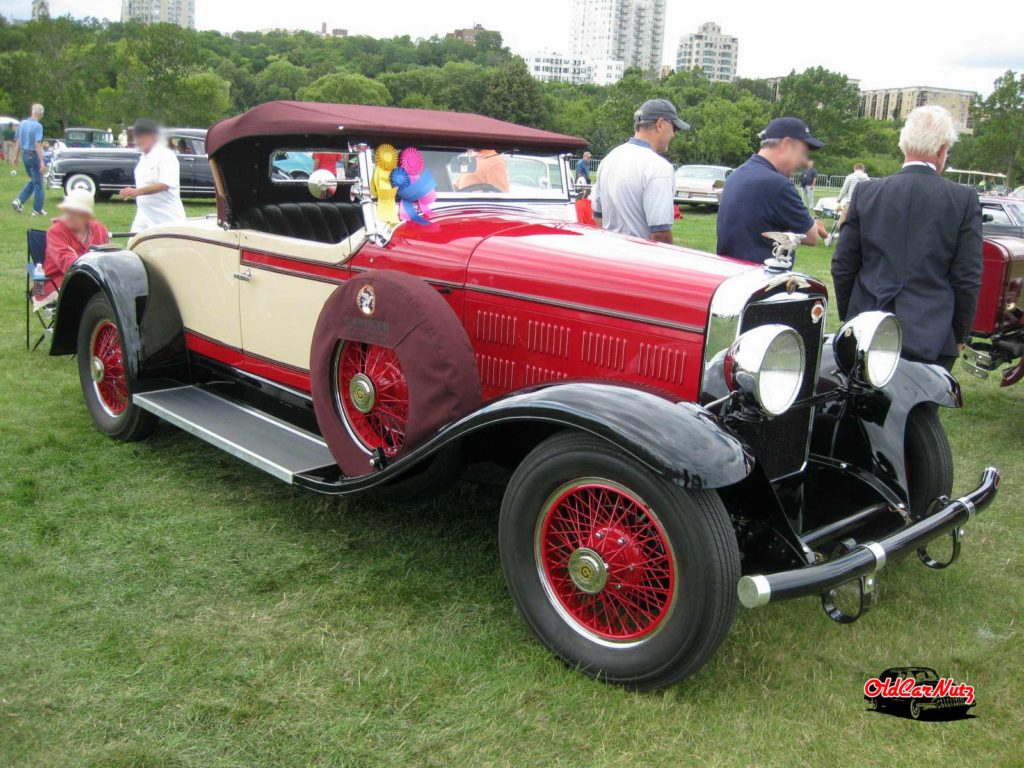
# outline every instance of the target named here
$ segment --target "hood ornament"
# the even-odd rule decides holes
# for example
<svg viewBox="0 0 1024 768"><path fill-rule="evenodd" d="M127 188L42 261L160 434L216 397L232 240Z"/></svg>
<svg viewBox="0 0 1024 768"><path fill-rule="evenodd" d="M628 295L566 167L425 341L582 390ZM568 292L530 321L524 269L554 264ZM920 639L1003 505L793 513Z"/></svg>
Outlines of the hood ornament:
<svg viewBox="0 0 1024 768"><path fill-rule="evenodd" d="M772 256L763 263L770 272L782 272L792 269L796 250L804 239L804 235L790 232L764 232L761 236L773 242Z"/></svg>

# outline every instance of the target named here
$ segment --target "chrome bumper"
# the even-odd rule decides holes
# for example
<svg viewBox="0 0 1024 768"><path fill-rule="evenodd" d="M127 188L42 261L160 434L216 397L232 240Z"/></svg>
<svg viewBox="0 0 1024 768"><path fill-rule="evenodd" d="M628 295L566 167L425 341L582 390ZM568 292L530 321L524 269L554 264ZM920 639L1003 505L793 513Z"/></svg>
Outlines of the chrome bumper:
<svg viewBox="0 0 1024 768"><path fill-rule="evenodd" d="M978 487L964 496L949 502L934 514L905 527L878 541L859 544L846 554L827 561L792 570L763 575L749 575L741 577L737 588L740 601L745 607L754 608L783 600L816 595L824 595L838 586L859 578L868 579L868 587L873 585L872 577L889 562L918 549L922 560L933 567L943 566L928 560L926 554L921 551L928 542L945 533L954 532L955 549L958 553L960 527L990 503L996 494L1001 475L995 467L988 467L983 473Z"/></svg>
<svg viewBox="0 0 1024 768"><path fill-rule="evenodd" d="M972 375L980 379L984 380L988 378L991 371L996 367L991 356L988 352L976 349L968 345L964 347L961 357L964 368Z"/></svg>

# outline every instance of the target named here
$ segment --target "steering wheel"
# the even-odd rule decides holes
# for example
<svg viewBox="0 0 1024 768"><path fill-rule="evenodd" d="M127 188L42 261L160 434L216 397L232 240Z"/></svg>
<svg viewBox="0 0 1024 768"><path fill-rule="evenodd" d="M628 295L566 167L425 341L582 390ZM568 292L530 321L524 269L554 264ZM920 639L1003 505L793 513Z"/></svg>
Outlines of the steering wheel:
<svg viewBox="0 0 1024 768"><path fill-rule="evenodd" d="M505 191L494 185L487 183L476 183L459 189L458 192L481 192L502 193Z"/></svg>

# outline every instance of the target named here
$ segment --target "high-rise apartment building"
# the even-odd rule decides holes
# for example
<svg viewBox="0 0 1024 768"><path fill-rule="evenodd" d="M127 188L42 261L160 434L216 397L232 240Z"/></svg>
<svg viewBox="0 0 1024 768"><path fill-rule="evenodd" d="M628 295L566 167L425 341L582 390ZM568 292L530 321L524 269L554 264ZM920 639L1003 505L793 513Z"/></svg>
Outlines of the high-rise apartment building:
<svg viewBox="0 0 1024 768"><path fill-rule="evenodd" d="M862 91L860 111L861 116L882 120L904 120L914 108L927 105L937 105L946 108L951 114L961 131L973 134L973 120L970 109L975 93L971 91L941 88L916 86L900 88L869 90Z"/></svg>
<svg viewBox="0 0 1024 768"><path fill-rule="evenodd" d="M573 0L571 58L588 60L594 73L594 81L603 84L618 73L618 78L627 67L639 67L648 72L657 73L661 67L664 38L665 14L667 0Z"/></svg>
<svg viewBox="0 0 1024 768"><path fill-rule="evenodd" d="M681 37L677 52L676 70L691 70L698 67L712 81L732 82L736 77L739 40L735 37L723 34L719 25L712 22L705 22L696 32Z"/></svg>
<svg viewBox="0 0 1024 768"><path fill-rule="evenodd" d="M37 20L50 17L49 5L48 0L33 0L32 7L32 19Z"/></svg>
<svg viewBox="0 0 1024 768"><path fill-rule="evenodd" d="M592 69L585 59L556 52L542 50L521 54L531 75L537 80L543 82L564 82L576 84L582 84L594 81Z"/></svg>
<svg viewBox="0 0 1024 768"><path fill-rule="evenodd" d="M171 23L182 27L195 28L195 0L122 0L122 21L137 20L145 24L164 23Z"/></svg>

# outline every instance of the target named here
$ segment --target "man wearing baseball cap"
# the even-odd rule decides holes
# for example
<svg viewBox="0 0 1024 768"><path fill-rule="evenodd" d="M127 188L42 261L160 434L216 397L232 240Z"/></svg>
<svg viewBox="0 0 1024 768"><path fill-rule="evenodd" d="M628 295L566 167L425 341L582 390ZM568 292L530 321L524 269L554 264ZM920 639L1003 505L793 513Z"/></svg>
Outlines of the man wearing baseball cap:
<svg viewBox="0 0 1024 768"><path fill-rule="evenodd" d="M792 232L804 235L804 245L814 245L828 234L823 224L813 220L789 177L808 164L810 151L823 147L824 143L815 138L806 123L794 116L774 119L762 133L760 151L730 174L723 191L717 222L717 253L761 264L772 255L772 243L763 237L762 233L772 231Z"/></svg>
<svg viewBox="0 0 1024 768"><path fill-rule="evenodd" d="M88 190L76 189L70 191L58 207L62 212L61 216L53 220L52 225L47 232L45 257L42 268L54 287L59 289L66 273L75 260L94 247L108 243L110 236L106 228L94 218L94 198ZM56 290L46 296L34 298L37 309L56 299Z"/></svg>
<svg viewBox="0 0 1024 768"><path fill-rule="evenodd" d="M599 165L592 196L594 217L597 224L609 230L659 242L671 244L674 218L674 174L672 166L663 156L677 132L688 130L690 126L681 119L672 103L665 99L653 99L644 103L634 114L634 137L611 151Z"/></svg>

